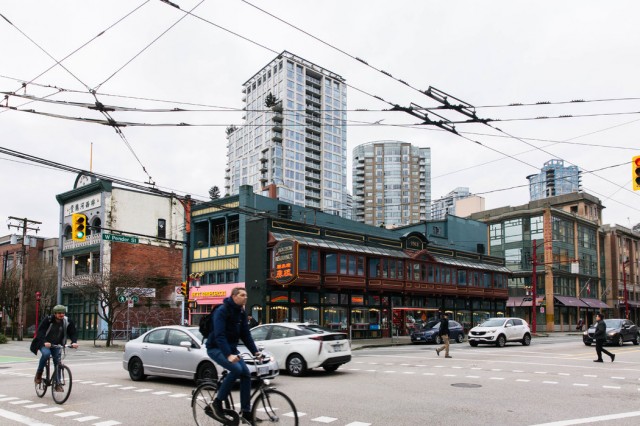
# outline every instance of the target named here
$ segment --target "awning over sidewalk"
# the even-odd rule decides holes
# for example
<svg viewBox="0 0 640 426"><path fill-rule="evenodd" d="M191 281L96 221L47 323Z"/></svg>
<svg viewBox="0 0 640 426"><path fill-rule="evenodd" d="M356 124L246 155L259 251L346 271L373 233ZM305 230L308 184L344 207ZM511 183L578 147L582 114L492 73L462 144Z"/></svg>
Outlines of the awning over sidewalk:
<svg viewBox="0 0 640 426"><path fill-rule="evenodd" d="M590 307L586 303L579 299L574 297L554 295L555 300L559 303L565 306L574 307Z"/></svg>
<svg viewBox="0 0 640 426"><path fill-rule="evenodd" d="M589 306L587 307L596 308L609 308L609 306L605 303L598 299L588 298L582 298L581 300Z"/></svg>

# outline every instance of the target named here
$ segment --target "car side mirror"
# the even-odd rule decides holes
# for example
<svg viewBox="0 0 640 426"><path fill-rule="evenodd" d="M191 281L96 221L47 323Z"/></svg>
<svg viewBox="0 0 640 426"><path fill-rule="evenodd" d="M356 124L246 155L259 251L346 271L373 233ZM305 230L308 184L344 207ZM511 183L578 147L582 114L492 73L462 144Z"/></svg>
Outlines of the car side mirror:
<svg viewBox="0 0 640 426"><path fill-rule="evenodd" d="M505 328L513 327L511 326L513 325L509 323L505 325Z"/></svg>
<svg viewBox="0 0 640 426"><path fill-rule="evenodd" d="M193 343L189 341L181 341L179 345L180 347L184 347L190 350L193 346Z"/></svg>

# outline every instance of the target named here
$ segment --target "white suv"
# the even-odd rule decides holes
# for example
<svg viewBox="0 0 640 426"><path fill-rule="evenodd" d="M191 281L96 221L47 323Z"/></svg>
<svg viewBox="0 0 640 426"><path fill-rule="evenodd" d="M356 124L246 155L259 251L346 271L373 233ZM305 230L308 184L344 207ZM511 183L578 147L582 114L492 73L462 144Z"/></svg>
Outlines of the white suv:
<svg viewBox="0 0 640 426"><path fill-rule="evenodd" d="M516 341L521 343L525 346L529 345L531 341L531 333L527 322L519 318L489 318L486 321L470 330L467 337L470 345L474 347L480 344L494 344L499 347L503 347L508 342Z"/></svg>

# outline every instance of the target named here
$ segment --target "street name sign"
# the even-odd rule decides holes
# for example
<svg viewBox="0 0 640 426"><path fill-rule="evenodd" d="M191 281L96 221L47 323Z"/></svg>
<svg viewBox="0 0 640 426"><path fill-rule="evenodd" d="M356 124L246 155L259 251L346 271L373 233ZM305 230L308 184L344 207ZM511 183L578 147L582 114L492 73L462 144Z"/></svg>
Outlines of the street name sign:
<svg viewBox="0 0 640 426"><path fill-rule="evenodd" d="M102 236L103 240L117 242L122 242L134 244L138 244L139 240L137 237L119 235L113 234L103 233Z"/></svg>

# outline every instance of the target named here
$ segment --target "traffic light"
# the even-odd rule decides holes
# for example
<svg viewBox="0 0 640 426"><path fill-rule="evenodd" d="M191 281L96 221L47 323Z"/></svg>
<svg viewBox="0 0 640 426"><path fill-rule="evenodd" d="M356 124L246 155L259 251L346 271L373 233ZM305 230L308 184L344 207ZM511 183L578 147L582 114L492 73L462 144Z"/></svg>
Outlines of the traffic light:
<svg viewBox="0 0 640 426"><path fill-rule="evenodd" d="M73 213L72 216L72 241L84 242L86 240L87 224L87 219L86 215L79 213Z"/></svg>
<svg viewBox="0 0 640 426"><path fill-rule="evenodd" d="M187 294L187 284L186 282L182 282L181 285L181 294L184 296L188 295Z"/></svg>
<svg viewBox="0 0 640 426"><path fill-rule="evenodd" d="M632 160L632 184L633 190L640 190L640 156L635 156Z"/></svg>

